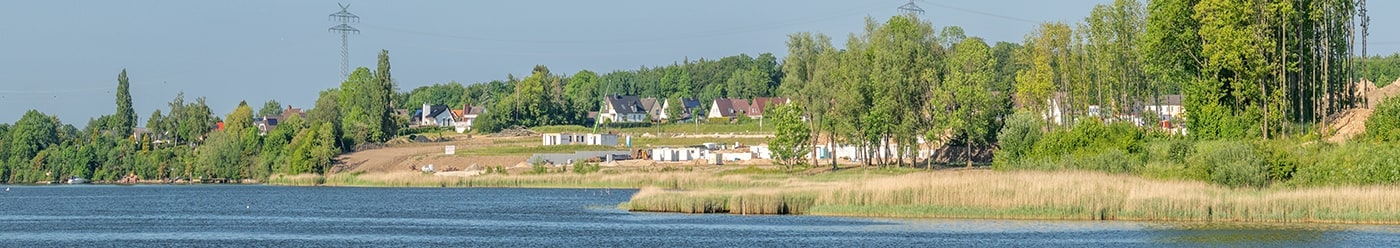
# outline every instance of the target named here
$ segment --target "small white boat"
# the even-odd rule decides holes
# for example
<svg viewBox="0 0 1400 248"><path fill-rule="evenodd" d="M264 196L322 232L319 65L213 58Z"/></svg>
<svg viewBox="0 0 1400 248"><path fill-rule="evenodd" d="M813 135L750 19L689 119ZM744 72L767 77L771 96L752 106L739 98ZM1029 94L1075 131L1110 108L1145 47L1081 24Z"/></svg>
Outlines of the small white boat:
<svg viewBox="0 0 1400 248"><path fill-rule="evenodd" d="M86 179L80 177L74 176L70 176L70 178L65 182L68 184L85 184L90 182Z"/></svg>

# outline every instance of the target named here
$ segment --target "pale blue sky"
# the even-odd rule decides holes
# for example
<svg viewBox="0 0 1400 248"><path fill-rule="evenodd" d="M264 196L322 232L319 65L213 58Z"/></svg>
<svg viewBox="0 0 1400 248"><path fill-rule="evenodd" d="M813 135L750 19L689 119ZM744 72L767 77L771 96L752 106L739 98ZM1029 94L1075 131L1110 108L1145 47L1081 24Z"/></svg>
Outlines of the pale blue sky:
<svg viewBox="0 0 1400 248"><path fill-rule="evenodd" d="M325 30L335 24L326 15L339 10L334 0L291 1L196 1L174 0L129 1L7 0L0 12L0 122L15 122L27 109L38 109L82 128L90 118L114 112L115 75L124 67L129 70L135 107L142 120L183 91L188 101L203 96L219 116L228 112L242 99L257 107L270 98L299 107L310 107L319 91L339 85L339 36ZM687 57L693 59L770 52L783 57L787 34L804 31L825 33L843 41L846 34L862 31L866 15L883 21L908 1L781 0L777 1L719 0L695 1L349 1L351 12L361 16L361 34L351 37L352 66L373 67L378 49L390 49L394 75L403 89L452 81L475 83L528 73L535 64L547 65L553 72L571 74L583 69L600 72L676 63ZM919 2L935 26L961 25L968 35L995 41L1019 41L1038 21L1081 21L1093 5L1111 0L1050 1L1024 0L937 1ZM1373 54L1400 51L1400 36L1390 24L1400 21L1379 13L1400 8L1398 1L1371 1Z"/></svg>

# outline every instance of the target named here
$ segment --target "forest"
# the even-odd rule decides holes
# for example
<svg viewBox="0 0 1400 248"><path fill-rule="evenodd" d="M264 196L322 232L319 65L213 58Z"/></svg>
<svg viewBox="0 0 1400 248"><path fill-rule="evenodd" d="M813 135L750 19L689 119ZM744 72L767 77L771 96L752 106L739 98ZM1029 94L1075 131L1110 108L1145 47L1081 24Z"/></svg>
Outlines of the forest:
<svg viewBox="0 0 1400 248"><path fill-rule="evenodd" d="M391 75L388 51L381 51L376 69L358 68L338 87L319 92L314 106L264 134L253 125L255 117L280 115L284 109L275 100L259 105L244 104L218 115L200 97L188 102L182 94L141 120L132 108L126 70L117 75L116 113L89 120L81 129L33 109L13 124L0 124L0 183L26 183L78 176L95 180L196 178L263 179L276 174L324 173L333 170L332 158L341 153L369 148L408 132L407 117L394 114L395 110L430 104L487 106L475 127L478 132L493 132L515 126L592 125L586 113L599 110L602 96L612 94L662 98L696 98L706 105L716 98L789 97L796 104L779 112L781 119L806 119L783 126L782 133L806 133L798 139L776 139L798 151L818 145L855 145L863 150L861 162L891 166L910 166L928 163L902 153L945 146L987 147L996 150L995 168L1077 168L1208 179L1224 169L1189 167L1187 161L1240 160L1210 155L1219 150L1250 150L1258 162L1249 165L1270 181L1284 181L1320 162L1303 156L1330 157L1353 149L1291 145L1326 136L1328 116L1365 104L1356 82L1364 79L1382 87L1400 77L1400 55L1368 55L1365 42L1370 25L1363 0L1117 0L1096 6L1081 22L1042 22L1020 42L991 42L967 34L957 26L939 26L912 15L898 15L882 21L867 17L864 31L839 37L803 32L789 35L785 59L769 53L692 60L686 57L673 64L602 73L586 70L564 75L539 64L522 78L508 74L504 80L466 84L450 82L401 90ZM1184 95L1186 136L1172 135L1160 129L1135 127L1122 118L1166 95ZM1394 152L1396 118L1373 118L1367 125L1377 152ZM1063 120L1048 120L1041 114L1054 106L1064 109ZM790 158L787 163L812 165L837 162ZM1395 115L1395 103L1377 109L1377 116ZM1196 174L1167 173L1198 170Z"/></svg>

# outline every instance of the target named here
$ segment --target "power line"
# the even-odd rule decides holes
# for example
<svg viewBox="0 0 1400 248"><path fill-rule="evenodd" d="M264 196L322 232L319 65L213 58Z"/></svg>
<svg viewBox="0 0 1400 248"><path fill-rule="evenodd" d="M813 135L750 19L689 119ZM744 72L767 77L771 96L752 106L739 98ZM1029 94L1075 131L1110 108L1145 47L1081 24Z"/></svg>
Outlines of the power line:
<svg viewBox="0 0 1400 248"><path fill-rule="evenodd" d="M1025 18L1013 17L1010 15L1004 15L992 13L987 13L987 11L974 10L970 10L970 8L965 8L952 6L948 6L948 4L935 3L935 1L925 0L917 0L919 1L923 1L931 6L936 6L944 8L948 8L950 10L963 11L963 13L968 13L984 15L988 17L1002 18L1002 20L1007 20L1023 22L1028 22L1028 24L1039 24L1039 21L1035 21L1025 20Z"/></svg>
<svg viewBox="0 0 1400 248"><path fill-rule="evenodd" d="M548 39L544 40L526 39L511 39L451 34L411 30L371 24L362 24L362 26L388 31L435 37L475 41L546 44L612 43L644 43L718 37L729 35L769 30L803 24L819 22L855 15L865 15L869 10L884 4L876 3L852 9L830 12L819 15L793 19L759 25L745 26L665 36L656 36L641 38L600 39L582 40Z"/></svg>

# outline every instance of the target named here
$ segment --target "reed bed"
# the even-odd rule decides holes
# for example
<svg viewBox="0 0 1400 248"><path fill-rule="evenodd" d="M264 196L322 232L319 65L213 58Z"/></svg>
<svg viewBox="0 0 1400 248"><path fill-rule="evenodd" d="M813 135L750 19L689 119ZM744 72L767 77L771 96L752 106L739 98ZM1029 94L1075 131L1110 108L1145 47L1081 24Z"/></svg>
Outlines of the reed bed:
<svg viewBox="0 0 1400 248"><path fill-rule="evenodd" d="M787 214L915 218L956 218L1180 221L1302 223L1400 224L1400 188L1393 186L1298 188L1236 189L1195 181L1170 181L1152 180L1134 176L1091 172L1000 172L980 170L961 171L915 172L900 175L857 177L839 177L853 179L832 181L794 177L781 186L761 189L722 189L676 190L644 189L635 195L626 207L636 211L760 213L783 213L779 209L790 209ZM717 205L728 211L713 210Z"/></svg>
<svg viewBox="0 0 1400 248"><path fill-rule="evenodd" d="M661 212L696 213L766 214L806 214L815 201L815 193L810 191L762 190L744 190L740 192L667 190L648 186L640 191L623 207L633 211Z"/></svg>

